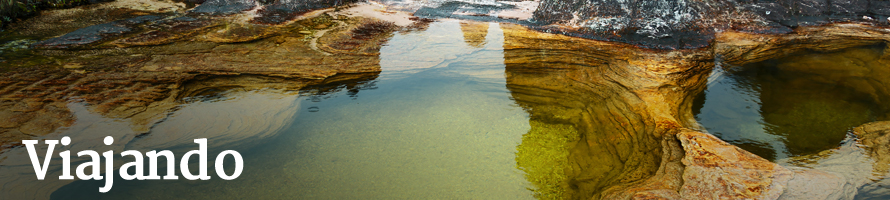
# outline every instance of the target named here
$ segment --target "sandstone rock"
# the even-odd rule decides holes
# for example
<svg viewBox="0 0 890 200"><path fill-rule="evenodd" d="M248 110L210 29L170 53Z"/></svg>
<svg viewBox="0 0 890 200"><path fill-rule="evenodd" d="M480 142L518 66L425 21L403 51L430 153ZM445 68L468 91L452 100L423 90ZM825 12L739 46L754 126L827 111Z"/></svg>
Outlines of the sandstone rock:
<svg viewBox="0 0 890 200"><path fill-rule="evenodd" d="M183 38L186 38L197 34L204 30L212 27L218 24L218 23L210 19L201 19L186 16L165 20L161 20L153 24L146 26L147 31L138 34L130 37L122 38L112 43L115 45L124 47L128 46L137 46L158 45L171 43Z"/></svg>
<svg viewBox="0 0 890 200"><path fill-rule="evenodd" d="M0 128L13 128L18 127L29 120L35 116L31 113L27 112L16 112L8 110L0 111Z"/></svg>
<svg viewBox="0 0 890 200"><path fill-rule="evenodd" d="M871 158L875 160L874 166L874 170L878 173L886 175L890 170L890 144L890 121L880 121L865 124L854 128L853 133L856 134L862 144L865 145Z"/></svg>
<svg viewBox="0 0 890 200"><path fill-rule="evenodd" d="M689 130L677 134L678 139L682 142L686 155L682 160L685 167L683 174L683 184L680 194L683 198L690 199L776 199L786 190L788 181L793 177L792 171L720 140L712 135Z"/></svg>

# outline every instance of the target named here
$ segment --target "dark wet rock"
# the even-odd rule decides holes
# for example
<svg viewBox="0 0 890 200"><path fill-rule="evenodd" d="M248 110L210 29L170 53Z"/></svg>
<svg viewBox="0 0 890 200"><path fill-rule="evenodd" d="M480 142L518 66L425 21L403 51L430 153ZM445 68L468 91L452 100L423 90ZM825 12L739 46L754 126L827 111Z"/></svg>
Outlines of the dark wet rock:
<svg viewBox="0 0 890 200"><path fill-rule="evenodd" d="M244 11L251 10L257 6L257 2L254 0L207 0L200 5L189 11L191 13L207 15L230 15L240 13Z"/></svg>
<svg viewBox="0 0 890 200"><path fill-rule="evenodd" d="M827 13L829 9L828 4L828 0L801 0L799 1L783 1L787 7L791 8L793 14L797 16L819 16Z"/></svg>
<svg viewBox="0 0 890 200"><path fill-rule="evenodd" d="M193 36L201 31L211 27L217 24L215 21L208 19L199 19L185 16L166 20L161 20L144 28L149 30L136 35L115 41L114 44L121 46L134 46L157 45L170 43L182 38Z"/></svg>
<svg viewBox="0 0 890 200"><path fill-rule="evenodd" d="M314 10L325 9L352 3L358 2L358 0L275 0L275 1L256 12L259 16L253 19L251 22L265 24L280 24L292 20L298 16Z"/></svg>
<svg viewBox="0 0 890 200"><path fill-rule="evenodd" d="M38 14L40 10L59 8L67 8L82 5L113 1L111 0L5 0L0 3L0 31L6 25L18 19L23 18L31 17Z"/></svg>
<svg viewBox="0 0 890 200"><path fill-rule="evenodd" d="M507 4L496 4L494 5L478 4L456 1L450 1L440 5L437 7L424 7L418 10L414 14L415 16L427 18L465 18L470 19L474 16L479 17L486 17L484 16L493 11L511 9L515 7Z"/></svg>
<svg viewBox="0 0 890 200"><path fill-rule="evenodd" d="M487 2L475 3L459 1L446 1L435 5L421 7L416 10L413 15L424 19L435 19L448 18L492 22L500 22L529 25L532 23L526 19L519 19L508 16L494 16L498 13L501 13L509 11L515 11L522 8L501 2Z"/></svg>
<svg viewBox="0 0 890 200"><path fill-rule="evenodd" d="M136 25L160 19L162 17L151 15L146 15L112 22L108 23L91 26L77 30L73 32L54 38L38 42L32 45L33 47L40 48L47 48L51 49L56 48L62 49L88 45L128 33L132 32L136 29Z"/></svg>
<svg viewBox="0 0 890 200"><path fill-rule="evenodd" d="M870 14L877 15L886 16L890 15L890 1L882 0L870 0L869 2L868 11Z"/></svg>
<svg viewBox="0 0 890 200"><path fill-rule="evenodd" d="M592 39L623 42L647 48L666 49L687 49L708 46L716 33L727 29L764 34L783 34L791 32L791 28L802 26L816 26L834 22L871 22L880 16L862 16L869 13L884 13L887 5L880 1L856 0L834 1L823 0L781 1L754 1L732 0L708 1L670 0L646 1L618 1L612 0L578 1L544 0L535 13L536 24L530 26L542 31Z"/></svg>
<svg viewBox="0 0 890 200"><path fill-rule="evenodd" d="M791 12L784 6L778 3L772 2L763 2L761 3L755 3L749 4L744 6L745 10L758 14L760 14L769 20L774 21L782 21L791 20Z"/></svg>
<svg viewBox="0 0 890 200"><path fill-rule="evenodd" d="M535 12L535 19L539 24L535 28L547 32L563 33L567 35L592 39L624 42L630 44L659 49L675 49L696 48L706 46L713 37L714 28L724 28L725 24L729 24L728 20L722 19L722 15L726 15L735 9L732 1L720 1L708 2L679 0L637 1L619 1L609 0L587 1L570 1L544 0ZM713 23L708 21L722 21L722 23Z"/></svg>
<svg viewBox="0 0 890 200"><path fill-rule="evenodd" d="M832 14L839 15L851 15L855 16L858 15L865 14L868 9L869 4L869 0L831 0L829 5L829 9Z"/></svg>
<svg viewBox="0 0 890 200"><path fill-rule="evenodd" d="M326 34L318 39L318 47L326 52L344 54L367 55L378 55L380 49L392 35L392 34L398 27L391 22L382 21L373 19L363 19L355 24L340 28L343 31L337 31Z"/></svg>

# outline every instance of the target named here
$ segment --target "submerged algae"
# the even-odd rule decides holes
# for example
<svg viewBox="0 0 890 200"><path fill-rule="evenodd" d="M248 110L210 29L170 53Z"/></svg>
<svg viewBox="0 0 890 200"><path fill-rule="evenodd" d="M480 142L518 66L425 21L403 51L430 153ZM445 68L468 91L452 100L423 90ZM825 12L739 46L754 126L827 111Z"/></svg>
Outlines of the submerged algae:
<svg viewBox="0 0 890 200"><path fill-rule="evenodd" d="M535 197L542 200L570 198L567 191L571 189L568 183L569 179L566 175L566 169L570 169L568 156L571 149L580 139L580 136L573 126L561 124L551 124L530 120L531 130L522 136L522 143L517 146L516 161L517 167L525 172L526 179L538 188L528 188L535 192Z"/></svg>

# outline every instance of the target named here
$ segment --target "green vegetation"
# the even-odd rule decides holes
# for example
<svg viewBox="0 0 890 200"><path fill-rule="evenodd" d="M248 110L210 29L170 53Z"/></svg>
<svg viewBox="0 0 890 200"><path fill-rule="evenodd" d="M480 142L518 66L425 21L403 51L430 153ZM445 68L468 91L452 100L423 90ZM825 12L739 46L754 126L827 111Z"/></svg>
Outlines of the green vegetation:
<svg viewBox="0 0 890 200"><path fill-rule="evenodd" d="M526 179L538 188L532 190L535 194L536 198L544 200L549 199L567 199L570 195L566 193L569 189L565 170L570 167L568 159L571 146L580 139L580 136L573 126L562 124L548 124L532 120L529 120L531 128L527 134L523 135L521 144L517 146L516 160L518 168L526 173Z"/></svg>

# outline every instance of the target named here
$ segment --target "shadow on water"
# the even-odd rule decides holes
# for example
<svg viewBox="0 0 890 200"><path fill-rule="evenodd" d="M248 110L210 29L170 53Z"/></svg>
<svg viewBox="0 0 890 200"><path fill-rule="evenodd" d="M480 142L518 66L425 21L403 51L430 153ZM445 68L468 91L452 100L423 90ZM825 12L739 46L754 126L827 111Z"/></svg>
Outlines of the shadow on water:
<svg viewBox="0 0 890 200"><path fill-rule="evenodd" d="M772 161L811 154L838 147L852 128L873 121L887 120L890 109L887 81L890 77L887 61L882 58L884 46L872 46L847 49L836 52L808 52L741 66L724 66L725 73L718 74L696 101L695 117L708 131L726 141Z"/></svg>

